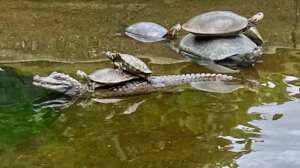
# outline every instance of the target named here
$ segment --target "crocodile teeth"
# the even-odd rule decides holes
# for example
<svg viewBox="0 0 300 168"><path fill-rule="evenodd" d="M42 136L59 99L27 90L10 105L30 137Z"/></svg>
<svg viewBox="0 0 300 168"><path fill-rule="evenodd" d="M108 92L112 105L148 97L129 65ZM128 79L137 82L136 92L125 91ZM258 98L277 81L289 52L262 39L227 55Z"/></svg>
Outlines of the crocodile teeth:
<svg viewBox="0 0 300 168"><path fill-rule="evenodd" d="M231 80L227 77L230 77L226 75L222 75L222 80Z"/></svg>
<svg viewBox="0 0 300 168"><path fill-rule="evenodd" d="M229 80L232 80L234 78L231 76L227 76L228 81Z"/></svg>
<svg viewBox="0 0 300 168"><path fill-rule="evenodd" d="M206 80L211 80L212 74L208 73L206 75Z"/></svg>
<svg viewBox="0 0 300 168"><path fill-rule="evenodd" d="M217 74L216 77L218 78L220 78L224 75L220 74Z"/></svg>

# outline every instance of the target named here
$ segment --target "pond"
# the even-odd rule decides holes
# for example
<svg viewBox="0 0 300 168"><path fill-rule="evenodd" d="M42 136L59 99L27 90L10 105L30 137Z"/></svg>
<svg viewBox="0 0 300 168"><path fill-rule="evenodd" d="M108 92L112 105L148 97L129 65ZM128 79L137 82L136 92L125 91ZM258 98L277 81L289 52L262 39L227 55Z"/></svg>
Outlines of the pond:
<svg viewBox="0 0 300 168"><path fill-rule="evenodd" d="M194 168L203 167L300 167L300 142L300 127L298 120L300 116L300 2L296 0L261 1L257 0L249 1L226 0L226 1L184 0L128 0L124 1L116 0L63 0L59 1L49 0L18 0L1 2L0 7L1 20L0 33L0 78L0 167L64 168L119 167L149 167L153 168L180 167ZM247 87L225 94L188 90L172 92L155 92L150 94L124 97L117 103L97 103L87 99L64 105L68 100L62 95L37 88L32 85L32 75L47 75L54 71L63 72L74 76L77 69L91 72L96 69L113 66L100 52L108 50L134 54L144 59L156 75L209 72L206 68L190 62L170 49L165 42L150 44L140 43L126 37L119 35L127 25L140 21L152 21L170 27L176 23L182 23L192 16L211 10L232 10L243 15L250 16L261 10L266 16L258 28L265 40L264 53L261 62L254 67L241 69L239 75L247 79L257 81L261 84L255 88ZM184 36L182 31L180 38Z"/></svg>

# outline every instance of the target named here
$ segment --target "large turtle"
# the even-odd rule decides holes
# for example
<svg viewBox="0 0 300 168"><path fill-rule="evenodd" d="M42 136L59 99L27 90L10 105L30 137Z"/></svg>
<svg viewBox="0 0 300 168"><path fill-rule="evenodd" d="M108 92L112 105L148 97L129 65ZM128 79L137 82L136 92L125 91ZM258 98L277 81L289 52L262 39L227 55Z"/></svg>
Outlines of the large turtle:
<svg viewBox="0 0 300 168"><path fill-rule="evenodd" d="M126 71L134 75L141 76L139 77L146 78L153 73L152 72L145 63L136 57L128 54L115 53L109 52L105 52L105 54L113 63L118 69L121 69Z"/></svg>
<svg viewBox="0 0 300 168"><path fill-rule="evenodd" d="M206 38L200 37L190 33L183 38L180 43L178 52L190 58L200 64L208 67L208 68L217 72L230 73L237 72L218 63L232 62L236 65L243 65L247 66L255 64L262 53L262 49L258 46L246 36L242 34L236 36L223 38Z"/></svg>
<svg viewBox="0 0 300 168"><path fill-rule="evenodd" d="M252 41L258 42L258 46L262 44L263 40L258 32L255 27L259 21L263 19L264 15L261 11L248 19L235 13L231 11L212 11L210 12L204 13L196 16L192 18L181 26L183 29L198 36L209 36L218 37L233 36L237 35L242 32L245 32L245 34L250 36L251 39L255 39Z"/></svg>
<svg viewBox="0 0 300 168"><path fill-rule="evenodd" d="M127 73L119 69L116 69L107 68L103 69L100 69L95 71L88 75L84 72L80 70L77 70L77 76L78 76L85 79L89 81L88 85L89 85L91 91L98 87L108 86L120 84L125 82L139 78L138 76L135 76Z"/></svg>
<svg viewBox="0 0 300 168"><path fill-rule="evenodd" d="M125 34L130 37L136 40L143 42L155 42L164 40L168 39L172 39L176 38L176 35L179 30L181 30L181 25L179 24L174 25L173 27L168 30L162 26L158 24L151 22L138 22L140 23L136 23L130 26L125 29Z"/></svg>
<svg viewBox="0 0 300 168"><path fill-rule="evenodd" d="M256 25L259 21L263 19L263 15L264 16L262 12L260 12L248 19L233 12L229 11L212 11L210 12L204 13L196 16L192 18L188 21L182 25L182 28L187 31L196 35L201 36L233 36L239 34L239 33L244 31L248 28Z"/></svg>

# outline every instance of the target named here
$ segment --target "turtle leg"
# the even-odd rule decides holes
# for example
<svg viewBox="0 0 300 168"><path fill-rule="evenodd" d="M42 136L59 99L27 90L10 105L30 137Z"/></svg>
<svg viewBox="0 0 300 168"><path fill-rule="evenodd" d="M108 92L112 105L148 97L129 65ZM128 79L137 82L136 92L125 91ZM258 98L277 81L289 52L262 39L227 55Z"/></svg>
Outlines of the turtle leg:
<svg viewBox="0 0 300 168"><path fill-rule="evenodd" d="M125 32L124 29L125 31L127 27L131 25L127 24L122 24L119 29L120 30L117 30L114 34L115 37L121 37L125 36Z"/></svg>
<svg viewBox="0 0 300 168"><path fill-rule="evenodd" d="M80 70L78 70L77 69L76 74L80 79L83 79L88 80L88 75L84 72Z"/></svg>
<svg viewBox="0 0 300 168"><path fill-rule="evenodd" d="M123 62L115 61L113 63L115 69L122 70L126 67L121 63Z"/></svg>
<svg viewBox="0 0 300 168"><path fill-rule="evenodd" d="M176 46L177 42L178 41L169 41L171 42L167 43L168 47L170 47L170 49L175 51L176 53L180 54L180 51L178 47Z"/></svg>
<svg viewBox="0 0 300 168"><path fill-rule="evenodd" d="M163 37L164 38L168 38L166 39L172 40L176 38L177 34L181 29L181 25L179 24L175 24L177 25L172 26L168 31Z"/></svg>
<svg viewBox="0 0 300 168"><path fill-rule="evenodd" d="M114 64L114 69L118 69L121 70L121 67L118 65Z"/></svg>
<svg viewBox="0 0 300 168"><path fill-rule="evenodd" d="M89 82L87 85L87 91L92 93L93 92L94 92L96 87L96 83L94 82Z"/></svg>
<svg viewBox="0 0 300 168"><path fill-rule="evenodd" d="M264 40L258 31L256 27L250 27L250 28L246 30L243 34L244 34L249 38L255 43L259 46L261 46L264 42Z"/></svg>

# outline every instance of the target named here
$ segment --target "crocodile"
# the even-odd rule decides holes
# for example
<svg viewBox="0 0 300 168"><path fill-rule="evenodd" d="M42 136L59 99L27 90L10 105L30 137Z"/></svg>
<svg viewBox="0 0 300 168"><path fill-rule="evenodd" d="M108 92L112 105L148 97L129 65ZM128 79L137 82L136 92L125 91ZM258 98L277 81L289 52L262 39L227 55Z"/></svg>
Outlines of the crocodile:
<svg viewBox="0 0 300 168"><path fill-rule="evenodd" d="M228 93L243 87L244 86L243 81L235 77L228 75L223 74L203 73L184 74L176 75L171 75L151 76L146 79L139 79L130 81L120 84L112 86L106 86L95 88L90 88L93 86L88 82L82 83L67 74L57 72L53 72L48 76L43 77L36 74L33 78L33 85L40 87L65 94L67 96L73 97L84 96L90 96L100 98L108 98L141 94L151 93L157 91L175 91L182 90L188 88L204 91L211 92L224 93Z"/></svg>

